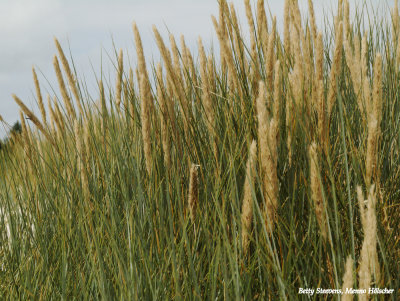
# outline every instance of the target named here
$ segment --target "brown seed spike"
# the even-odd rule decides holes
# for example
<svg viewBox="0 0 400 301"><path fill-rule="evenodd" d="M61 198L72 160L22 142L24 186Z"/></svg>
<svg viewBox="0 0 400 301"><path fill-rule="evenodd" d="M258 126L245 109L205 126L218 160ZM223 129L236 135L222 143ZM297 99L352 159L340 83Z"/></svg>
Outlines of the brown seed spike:
<svg viewBox="0 0 400 301"><path fill-rule="evenodd" d="M193 223L195 220L196 215L196 211L198 204L198 197L199 189L198 184L199 186L198 179L198 169L199 165L192 164L191 166L190 173L189 192L188 201L189 211L190 217Z"/></svg>

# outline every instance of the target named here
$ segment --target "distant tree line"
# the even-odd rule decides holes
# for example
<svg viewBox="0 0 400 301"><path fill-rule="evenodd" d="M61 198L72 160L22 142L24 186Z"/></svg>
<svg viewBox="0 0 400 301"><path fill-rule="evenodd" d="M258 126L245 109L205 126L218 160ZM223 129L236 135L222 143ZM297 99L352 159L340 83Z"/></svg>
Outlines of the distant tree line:
<svg viewBox="0 0 400 301"><path fill-rule="evenodd" d="M11 142L15 136L21 134L22 130L21 123L18 121L17 120L11 128L7 136L2 140L0 140L0 148L1 150L6 148Z"/></svg>

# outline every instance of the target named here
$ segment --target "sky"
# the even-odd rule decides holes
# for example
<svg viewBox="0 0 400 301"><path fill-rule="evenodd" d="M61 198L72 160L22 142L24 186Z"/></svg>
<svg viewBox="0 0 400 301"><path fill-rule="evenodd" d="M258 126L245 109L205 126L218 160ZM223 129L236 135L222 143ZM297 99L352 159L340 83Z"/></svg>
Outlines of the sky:
<svg viewBox="0 0 400 301"><path fill-rule="evenodd" d="M218 7L217 0L34 0L0 0L0 114L8 125L14 124L19 118L19 109L10 95L14 92L31 108L38 112L35 100L35 90L32 78L32 66L36 68L43 95L54 95L53 89L59 91L52 63L56 50L53 40L54 36L59 40L68 58L72 56L80 80L84 79L90 92L96 93L96 75L101 71L113 81L114 75L115 49L123 49L125 66L129 64L135 65L135 53L132 30L132 24L135 20L141 33L144 49L148 59L158 61L159 56L152 32L152 25L155 24L166 40L169 32L173 33L178 41L182 33L190 49L195 52L198 36L202 37L206 49L217 42L211 20L211 14L218 15ZM319 28L323 25L324 12L330 12L336 1L313 0ZM266 8L277 17L278 29L283 23L283 0L265 0ZM243 30L247 31L247 21L245 15L243 0L232 0L238 13ZM393 0L382 1L370 0L372 7L393 7ZM363 0L349 0L351 12ZM307 10L307 0L298 0L304 14ZM4 137L9 129L3 124L0 128L0 137ZM251 1L254 9L256 0Z"/></svg>

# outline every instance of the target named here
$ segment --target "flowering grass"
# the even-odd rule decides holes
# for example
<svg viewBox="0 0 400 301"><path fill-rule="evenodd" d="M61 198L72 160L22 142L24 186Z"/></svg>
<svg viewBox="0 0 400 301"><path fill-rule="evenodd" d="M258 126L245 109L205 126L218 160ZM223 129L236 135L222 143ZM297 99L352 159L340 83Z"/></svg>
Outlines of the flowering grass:
<svg viewBox="0 0 400 301"><path fill-rule="evenodd" d="M138 25L133 24L133 36L136 46L137 66L124 65L123 52L115 52L115 80L108 83L101 73L98 77L98 95L89 96L56 39L58 55L53 60L62 99L50 95L45 109L38 76L33 73L41 119L17 97L13 97L21 109L22 134L11 137L11 142L0 154L0 295L8 299L162 299L291 300L307 297L298 295L299 288L385 287L395 290L387 299L398 300L400 285L399 207L400 203L400 109L399 20L397 10L392 12L391 24L376 23L363 27L360 17L350 21L347 0L341 2L330 27L332 34L317 28L311 1L309 1L310 17L301 16L297 1L285 1L285 21L283 35L276 28L276 19L267 18L263 1L259 0L254 12L249 1L245 1L250 34L250 45L246 44L234 7L221 0L218 16L212 19L220 42L220 54L207 52L199 39L199 58L189 51L182 37L180 48L170 36L171 50L154 26L153 31L163 61L146 63Z"/></svg>

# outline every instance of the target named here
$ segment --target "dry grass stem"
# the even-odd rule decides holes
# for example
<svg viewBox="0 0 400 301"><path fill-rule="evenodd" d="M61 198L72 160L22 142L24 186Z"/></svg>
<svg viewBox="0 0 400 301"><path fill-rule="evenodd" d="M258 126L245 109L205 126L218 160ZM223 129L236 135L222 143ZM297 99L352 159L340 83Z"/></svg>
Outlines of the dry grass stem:
<svg viewBox="0 0 400 301"><path fill-rule="evenodd" d="M257 147L256 142L254 139L250 147L246 168L246 177L244 185L244 194L243 198L241 218L242 228L242 245L243 253L247 255L249 244L249 236L251 231L251 227L253 215L253 196L252 192L254 188L255 172L256 165L257 159Z"/></svg>
<svg viewBox="0 0 400 301"><path fill-rule="evenodd" d="M199 196L199 186L198 171L199 165L192 164L190 170L190 178L189 187L188 204L190 217L193 223L195 222L196 212L198 204Z"/></svg>

